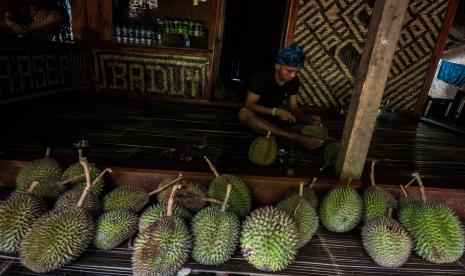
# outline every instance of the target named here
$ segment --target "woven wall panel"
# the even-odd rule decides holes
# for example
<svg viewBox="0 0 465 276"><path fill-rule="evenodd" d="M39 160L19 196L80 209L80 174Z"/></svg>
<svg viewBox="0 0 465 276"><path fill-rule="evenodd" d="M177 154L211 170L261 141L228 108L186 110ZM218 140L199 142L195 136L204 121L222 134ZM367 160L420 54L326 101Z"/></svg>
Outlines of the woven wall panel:
<svg viewBox="0 0 465 276"><path fill-rule="evenodd" d="M350 97L355 83L355 75L362 53L374 1L348 0L329 1L317 0L301 0L299 5L294 37L295 42L303 46L306 53L306 66L301 72L301 88L299 94L299 102L304 105L312 105L326 107L338 107L347 105L350 101ZM412 0L409 6L408 13L402 30L398 48L395 54L383 101L385 104L389 99L389 107L407 111L413 110L427 71L447 8L447 0L430 1L420 0Z"/></svg>
<svg viewBox="0 0 465 276"><path fill-rule="evenodd" d="M92 52L93 60L93 79L97 90L108 90L118 92L128 92L138 94L153 94L191 98L203 98L205 92L207 77L207 67L208 61L207 57L197 56L173 55L163 54L128 52L101 50L94 49Z"/></svg>

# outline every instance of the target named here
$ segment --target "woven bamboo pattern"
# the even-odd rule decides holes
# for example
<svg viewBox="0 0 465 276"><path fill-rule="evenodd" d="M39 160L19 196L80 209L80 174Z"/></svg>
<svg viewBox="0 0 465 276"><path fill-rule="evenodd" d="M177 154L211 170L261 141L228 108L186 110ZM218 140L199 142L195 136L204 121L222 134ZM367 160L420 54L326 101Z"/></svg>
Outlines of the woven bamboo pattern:
<svg viewBox="0 0 465 276"><path fill-rule="evenodd" d="M96 90L106 90L118 92L128 92L138 94L152 94L190 98L202 98L205 92L207 77L207 67L208 61L207 57L197 56L175 55L132 52L101 50L95 49L92 51L93 63L93 80L96 86Z"/></svg>
<svg viewBox="0 0 465 276"><path fill-rule="evenodd" d="M301 87L299 93L299 104L325 107L339 107L348 105L355 82L355 75L363 49L374 1L348 0L329 1L319 0L300 0L294 36L294 41L303 46L306 54L306 64L300 75L301 81ZM448 0L429 1L421 0L411 0L391 69L382 103L390 102L388 108L406 111L413 111L424 80L447 9Z"/></svg>

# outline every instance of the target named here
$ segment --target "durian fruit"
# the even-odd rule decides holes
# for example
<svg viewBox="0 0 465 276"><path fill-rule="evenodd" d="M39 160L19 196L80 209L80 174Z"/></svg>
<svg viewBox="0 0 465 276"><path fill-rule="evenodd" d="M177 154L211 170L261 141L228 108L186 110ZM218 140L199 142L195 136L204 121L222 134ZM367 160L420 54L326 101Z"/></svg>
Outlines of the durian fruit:
<svg viewBox="0 0 465 276"><path fill-rule="evenodd" d="M146 230L139 234L135 240L133 249L132 264L133 272L135 276L144 275L174 275L183 265L187 260L191 246L191 238L188 229L183 220L173 215L174 195L176 191L181 185L175 185L172 190L172 193L168 203L167 215L161 218L149 226Z"/></svg>
<svg viewBox="0 0 465 276"><path fill-rule="evenodd" d="M303 197L304 183L300 183L299 194L286 198L276 206L285 212L294 219L298 232L299 238L298 247L301 248L310 241L313 236L316 232L318 227L318 218L317 214L315 210L309 202Z"/></svg>
<svg viewBox="0 0 465 276"><path fill-rule="evenodd" d="M227 203L230 197L232 188L232 184L228 183L225 198L221 208L214 206L210 206L203 209L198 212L192 221L192 230L194 238L194 246L192 254L192 258L199 263L207 265L219 265L229 260L233 254L237 246L240 229L240 221L236 214L233 213L226 210Z"/></svg>
<svg viewBox="0 0 465 276"><path fill-rule="evenodd" d="M369 255L374 261L374 262L383 267L396 268L402 266L408 259L411 253L412 247L412 241L406 230L395 220L389 217L380 217L369 221L362 229L362 239L364 247Z"/></svg>
<svg viewBox="0 0 465 276"><path fill-rule="evenodd" d="M278 147L275 138L271 136L271 132L268 132L267 137L259 137L254 140L250 146L248 152L249 160L254 164L262 166L267 166L271 164L275 161L277 154Z"/></svg>
<svg viewBox="0 0 465 276"><path fill-rule="evenodd" d="M340 142L337 142L333 140L329 141L329 140L324 144L323 149L323 159L325 164L321 169L320 167L320 171L322 171L327 167L331 166L334 167L336 163L337 159L340 149Z"/></svg>
<svg viewBox="0 0 465 276"><path fill-rule="evenodd" d="M400 199L400 206L398 214L398 217L399 221L404 227L408 232L411 232L416 220L417 219L415 210L421 206L422 206L423 202L421 199L414 197L408 196L404 189L402 185L400 185L401 188L404 193L404 197Z"/></svg>
<svg viewBox="0 0 465 276"><path fill-rule="evenodd" d="M103 197L103 207L104 211L119 210L125 210L137 213L143 209L145 205L149 202L150 196L151 196L160 192L167 187L162 187L148 193L143 188L135 186L127 185L118 187ZM173 180L169 184L168 182L169 186L183 179L181 174L179 174L179 177Z"/></svg>
<svg viewBox="0 0 465 276"><path fill-rule="evenodd" d="M159 202L155 205L153 205L145 209L139 219L139 227L138 225L139 232L143 232L152 224L162 217L166 215L167 211L167 205ZM175 205L173 208L173 214L178 217L186 221L191 220L192 216L189 211L184 208L180 206Z"/></svg>
<svg viewBox="0 0 465 276"><path fill-rule="evenodd" d="M64 171L62 175L62 179L69 179L73 177L77 177L83 175L84 173L82 166L78 163L76 163L71 165ZM98 182L97 182L92 190L92 194L97 198L99 198L104 188L105 182L104 178L99 178ZM91 179L96 179L100 175L101 171L94 163L89 163L89 168L91 176ZM72 188L78 188L82 191L86 184L84 178L72 182L71 184Z"/></svg>
<svg viewBox="0 0 465 276"><path fill-rule="evenodd" d="M46 207L42 201L31 194L34 189L39 183L35 180L26 193L16 192L10 196L7 200L0 205L0 252L11 253L15 253L19 249L20 243L35 221L45 213Z"/></svg>
<svg viewBox="0 0 465 276"><path fill-rule="evenodd" d="M132 237L136 233L138 224L138 216L131 211L121 210L117 210L115 211L109 211L102 214L99 218L97 223L96 232L94 239L94 244L98 249L108 250L116 247L123 243L126 240Z"/></svg>
<svg viewBox="0 0 465 276"><path fill-rule="evenodd" d="M365 224L372 220L377 218L384 217L388 216L390 208L397 208L397 202L395 198L388 192L381 188L376 185L375 180L374 167L377 161L373 159L371 166L371 171L370 176L371 182L371 186L364 190L363 197L363 220Z"/></svg>
<svg viewBox="0 0 465 276"><path fill-rule="evenodd" d="M320 126L314 125L307 125L303 127L301 131L301 134L325 140L328 138L328 130L325 128Z"/></svg>
<svg viewBox="0 0 465 276"><path fill-rule="evenodd" d="M320 219L325 228L333 232L346 232L352 230L361 220L363 208L363 203L361 198L355 189L345 186L347 187L338 187L331 189L323 199L320 208Z"/></svg>
<svg viewBox="0 0 465 276"><path fill-rule="evenodd" d="M34 195L40 198L53 198L59 195L65 187L58 184L63 171L60 163L50 157L50 149L48 149L44 159L37 159L28 163L21 169L16 178L17 191L21 192L25 192L33 181L39 182L39 184L34 191Z"/></svg>
<svg viewBox="0 0 465 276"><path fill-rule="evenodd" d="M205 199L206 197L206 190L204 186L199 183L197 183L184 179L182 181L182 188L177 192L175 200L176 204L185 208L191 211L196 212L203 208L207 203ZM167 203L170 195L170 189L164 189L157 195L158 201L163 203ZM160 183L160 187L166 186L166 183L173 183L173 178L169 177Z"/></svg>
<svg viewBox="0 0 465 276"><path fill-rule="evenodd" d="M272 206L266 206L255 210L245 219L241 233L240 242L241 252L248 262L256 268L263 271L272 272L280 271L286 268L295 258L297 251L299 238L297 228L293 219L282 210Z"/></svg>
<svg viewBox="0 0 465 276"><path fill-rule="evenodd" d="M59 196L56 202L55 201L54 209L59 210L63 210L73 208L75 208L75 206L79 200L82 194L82 189L78 188L73 188L75 189L70 190ZM86 210L93 217L99 216L102 207L100 201L91 192L85 199L82 208Z"/></svg>
<svg viewBox="0 0 465 276"><path fill-rule="evenodd" d="M302 197L309 202L312 207L316 210L317 210L318 204L318 198L316 194L313 189L313 188L318 178L314 177L309 187L304 186L303 188L303 192ZM286 196L286 197L297 196L299 195L300 189L300 185L299 188L295 189L295 188L290 189Z"/></svg>
<svg viewBox="0 0 465 276"><path fill-rule="evenodd" d="M81 255L81 254L92 241L95 230L95 225L91 217L85 210L81 208L85 198L90 192L91 185L90 176L87 167L87 163L84 158L81 163L85 168L87 184L79 201L75 208L68 209L61 211L57 210L53 210L43 216L32 225L32 229L27 233L20 246L20 260L23 265L32 271L40 273L47 272L57 269L71 262Z"/></svg>
<svg viewBox="0 0 465 276"><path fill-rule="evenodd" d="M413 174L419 184L423 202L422 204L412 204L400 207L409 208L413 208L410 210L404 210L405 214L413 216L407 222L409 232L413 238L415 246L414 249L417 255L430 262L439 264L456 262L463 254L465 241L463 228L460 221L452 210L444 205L427 202L424 186L418 173Z"/></svg>
<svg viewBox="0 0 465 276"><path fill-rule="evenodd" d="M226 194L227 184L230 183L232 184L232 190L228 204L229 206L229 210L233 212L241 218L243 218L250 212L251 208L251 199L250 192L246 184L238 177L234 175L226 174L220 175L214 166L206 156L203 157L209 165L211 169L215 176L215 178L210 185L208 192L208 196L217 200L224 201L224 195Z"/></svg>

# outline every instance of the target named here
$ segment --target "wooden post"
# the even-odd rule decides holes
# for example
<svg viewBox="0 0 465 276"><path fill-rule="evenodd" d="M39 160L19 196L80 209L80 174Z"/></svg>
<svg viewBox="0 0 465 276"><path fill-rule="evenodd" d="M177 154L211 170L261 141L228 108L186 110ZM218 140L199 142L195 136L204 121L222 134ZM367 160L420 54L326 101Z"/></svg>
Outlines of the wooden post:
<svg viewBox="0 0 465 276"><path fill-rule="evenodd" d="M388 77L394 55L406 12L409 4L409 0L376 0L370 22L364 49L358 69L355 86L351 100L341 143L341 148L336 165L336 170L342 179L352 178L359 179L362 173L378 112Z"/></svg>

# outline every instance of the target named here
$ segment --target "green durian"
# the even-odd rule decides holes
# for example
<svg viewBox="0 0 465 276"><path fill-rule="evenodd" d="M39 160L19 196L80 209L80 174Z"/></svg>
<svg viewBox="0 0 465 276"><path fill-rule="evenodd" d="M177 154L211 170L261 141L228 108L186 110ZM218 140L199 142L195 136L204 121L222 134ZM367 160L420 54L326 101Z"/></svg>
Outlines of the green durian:
<svg viewBox="0 0 465 276"><path fill-rule="evenodd" d="M59 182L63 171L59 162L47 156L46 158L34 160L28 163L21 169L16 178L17 190L20 192L25 192L33 181L39 182L39 184L32 194L40 198L55 198L62 192L64 188Z"/></svg>
<svg viewBox="0 0 465 276"><path fill-rule="evenodd" d="M59 197L55 203L54 208L58 210L63 210L72 208L76 208L75 207L79 200L83 191L79 188L75 188L66 192ZM82 208L89 212L93 217L97 217L100 213L102 207L100 201L93 194L89 194L85 199Z"/></svg>
<svg viewBox="0 0 465 276"><path fill-rule="evenodd" d="M397 202L395 198L388 192L381 188L376 185L375 180L374 167L377 161L372 161L370 179L371 177L371 186L365 189L362 196L363 202L363 220L365 224L372 220L377 218L384 217L388 216L390 208L397 208Z"/></svg>
<svg viewBox="0 0 465 276"><path fill-rule="evenodd" d="M173 215L173 198L175 190L181 186L175 184L171 197L169 201L167 215L161 218L149 226L146 230L139 234L134 243L132 262L132 266L134 275L173 275L180 269L187 260L191 246L191 238L188 229L183 220Z"/></svg>
<svg viewBox="0 0 465 276"><path fill-rule="evenodd" d="M108 250L116 247L123 243L126 240L132 237L136 233L138 224L138 216L131 211L121 210L114 211L109 211L102 214L99 218L97 223L96 232L94 240L94 245L98 248L105 250Z"/></svg>
<svg viewBox="0 0 465 276"><path fill-rule="evenodd" d="M324 144L323 149L323 160L325 165L321 168L319 170L323 170L327 167L331 166L335 166L340 149L340 142L338 142L331 140L330 142L329 140Z"/></svg>
<svg viewBox="0 0 465 276"><path fill-rule="evenodd" d="M138 225L139 232L143 232L146 229L152 224L162 217L166 215L167 211L167 205L159 202L155 205L153 205L145 209L139 219L139 227ZM189 211L184 208L180 206L173 206L173 214L178 217L186 221L191 220L192 216Z"/></svg>
<svg viewBox="0 0 465 276"><path fill-rule="evenodd" d="M399 221L408 232L411 232L413 226L416 222L417 217L415 217L416 214L415 210L423 204L422 200L420 198L412 197L408 196L400 199L400 208L398 213L398 217Z"/></svg>
<svg viewBox="0 0 465 276"><path fill-rule="evenodd" d="M218 265L223 263L230 259L234 252L237 246L240 229L240 221L236 214L228 211L223 211L217 206L208 206L197 213L192 222L192 230L194 238L194 246L192 254L192 258L199 263L209 265Z"/></svg>
<svg viewBox="0 0 465 276"><path fill-rule="evenodd" d="M197 213L192 222L192 230L194 238L194 246L192 254L193 259L202 264L211 265L218 265L223 263L230 259L236 249L238 241L240 229L240 221L236 214L233 213L226 210L227 203L230 197L232 185L228 183L227 190L221 209L217 206L210 206L203 209Z"/></svg>
<svg viewBox="0 0 465 276"><path fill-rule="evenodd" d="M357 191L348 187L336 187L329 191L329 192L323 199L320 208L320 216L321 222L325 228L333 232L346 232L356 227L356 225L360 222L362 215L363 203L361 198Z"/></svg>
<svg viewBox="0 0 465 276"><path fill-rule="evenodd" d="M10 253L14 253L18 251L20 243L26 234L31 228L34 222L45 213L46 207L44 203L34 196L27 193L16 192L9 197L6 201L0 204L0 252Z"/></svg>
<svg viewBox="0 0 465 276"><path fill-rule="evenodd" d="M300 248L309 242L318 229L318 218L317 214L315 210L308 201L301 196L295 195L285 199L276 206L281 209L294 219L298 232L299 238L298 247Z"/></svg>
<svg viewBox="0 0 465 276"><path fill-rule="evenodd" d="M266 206L255 210L247 217L243 224L240 240L240 245L242 254L252 266L260 270L270 272L275 272L285 269L294 259L297 253L299 237L297 228L293 219L282 210L272 206Z"/></svg>
<svg viewBox="0 0 465 276"><path fill-rule="evenodd" d="M90 216L87 212L80 208L73 208L62 211L54 210L43 216L33 224L31 229L22 241L20 247L20 260L23 265L32 271L40 273L49 272L69 263L79 257L92 241L95 230L95 225Z"/></svg>
<svg viewBox="0 0 465 276"><path fill-rule="evenodd" d="M238 177L234 175L227 174L223 174L215 178L210 185L208 192L208 196L223 202L226 191L227 184L230 182L232 185L232 190L229 202L229 210L237 214L240 218L244 218L251 210L251 198L249 190L246 184Z"/></svg>
<svg viewBox="0 0 465 276"><path fill-rule="evenodd" d="M80 163L76 163L71 165L63 172L62 179L67 179L84 174L84 169ZM102 176L96 183L92 189L92 193L95 197L99 198L104 189L105 181ZM94 163L89 163L89 170L92 182L100 175L101 171ZM71 183L72 188L78 188L82 190L86 184L85 179L83 179Z"/></svg>
<svg viewBox="0 0 465 276"><path fill-rule="evenodd" d="M137 213L143 209L145 205L149 202L149 195L143 188L134 186L120 186L113 190L103 197L103 209L106 213L108 211L121 210L125 210Z"/></svg>
<svg viewBox="0 0 465 276"><path fill-rule="evenodd" d="M410 237L403 227L395 220L389 217L380 217L370 221L362 228L362 239L364 247L374 262L383 267L396 268L402 266L408 259L411 253L412 247L412 242Z"/></svg>
<svg viewBox="0 0 465 276"><path fill-rule="evenodd" d="M202 184L183 179L179 182L182 184L182 188L178 191L175 199L175 203L180 206L185 208L191 211L196 212L203 208L207 203L204 199L206 198L206 188ZM165 189L157 194L158 202L166 203L170 195L171 189ZM163 186L169 183L174 181L174 177L168 177L158 186Z"/></svg>
<svg viewBox="0 0 465 276"><path fill-rule="evenodd" d="M313 186L316 182L317 178L314 178L312 182L309 187L304 187L302 197L309 202L312 207L316 210L317 210L318 204L318 197L314 191ZM297 196L299 195L299 189L298 187L296 188L292 188L287 192L286 197Z"/></svg>
<svg viewBox="0 0 465 276"><path fill-rule="evenodd" d="M253 163L257 165L263 166L267 166L271 164L275 161L277 154L278 147L275 138L270 136L271 132L268 132L267 137L259 137L254 140L250 146L248 152L249 160Z"/></svg>
<svg viewBox="0 0 465 276"><path fill-rule="evenodd" d="M313 125L307 125L303 127L301 131L301 134L325 140L328 138L328 133L327 129L319 126Z"/></svg>

